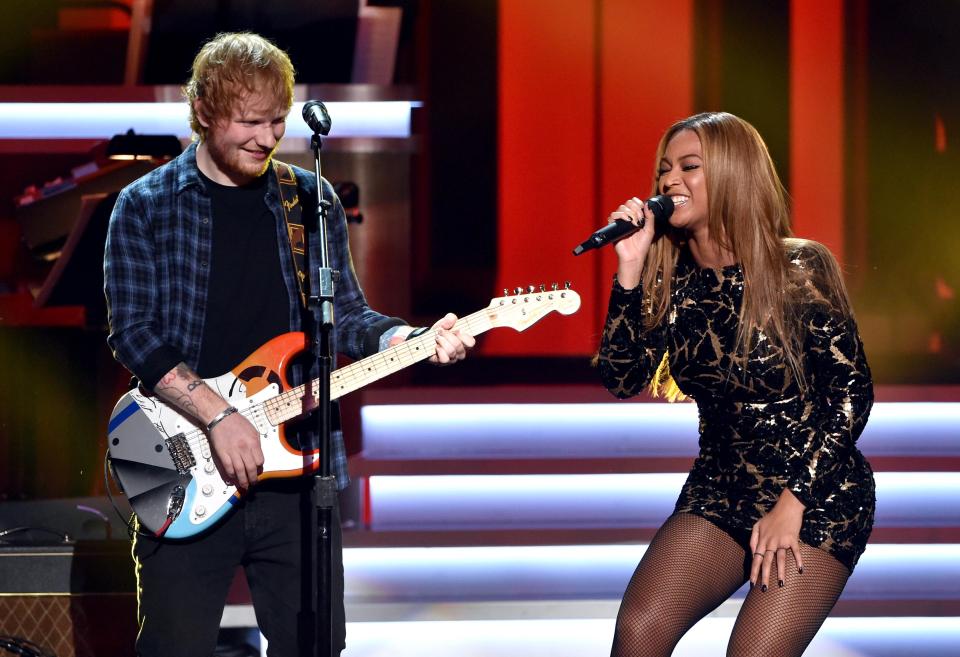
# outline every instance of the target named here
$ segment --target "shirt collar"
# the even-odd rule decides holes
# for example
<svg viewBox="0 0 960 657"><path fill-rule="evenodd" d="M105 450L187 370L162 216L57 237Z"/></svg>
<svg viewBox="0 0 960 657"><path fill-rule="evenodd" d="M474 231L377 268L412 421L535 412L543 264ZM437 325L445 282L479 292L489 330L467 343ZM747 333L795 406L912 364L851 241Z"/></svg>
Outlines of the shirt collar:
<svg viewBox="0 0 960 657"><path fill-rule="evenodd" d="M193 141L174 161L176 180L175 190L178 194L190 187L195 185L205 189L198 172L196 158L196 151L198 142Z"/></svg>

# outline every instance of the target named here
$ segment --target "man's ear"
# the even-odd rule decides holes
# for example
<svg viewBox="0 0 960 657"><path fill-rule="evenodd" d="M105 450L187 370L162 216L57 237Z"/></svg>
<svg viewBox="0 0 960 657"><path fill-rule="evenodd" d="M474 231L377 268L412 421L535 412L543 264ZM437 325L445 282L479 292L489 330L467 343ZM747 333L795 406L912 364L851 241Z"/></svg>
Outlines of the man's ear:
<svg viewBox="0 0 960 657"><path fill-rule="evenodd" d="M210 128L211 122L210 118L206 114L204 103L200 98L193 101L193 109L198 121L203 128L208 129Z"/></svg>

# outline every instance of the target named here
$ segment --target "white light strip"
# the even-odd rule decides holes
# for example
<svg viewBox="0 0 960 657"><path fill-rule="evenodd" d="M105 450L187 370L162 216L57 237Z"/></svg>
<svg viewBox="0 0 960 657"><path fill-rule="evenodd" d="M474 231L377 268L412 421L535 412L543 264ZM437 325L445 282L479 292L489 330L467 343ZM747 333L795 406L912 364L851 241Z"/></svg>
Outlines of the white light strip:
<svg viewBox="0 0 960 657"><path fill-rule="evenodd" d="M681 456L697 451L697 410L694 404L445 404L417 405L365 405L361 410L365 458L429 458L571 458L578 457L631 456L641 445L645 455L653 456Z"/></svg>
<svg viewBox="0 0 960 657"><path fill-rule="evenodd" d="M405 529L434 530L532 528L606 528L651 526L660 524L671 512L685 475L674 473L651 474L571 475L453 475L431 476L373 476L369 478L371 528L378 531Z"/></svg>
<svg viewBox="0 0 960 657"><path fill-rule="evenodd" d="M629 528L658 526L671 512L686 477L686 473L652 473L646 474L378 476L369 477L371 528L375 530L416 530L574 528ZM878 500L875 526L951 527L960 525L960 472L880 472L875 474Z"/></svg>
<svg viewBox="0 0 960 657"><path fill-rule="evenodd" d="M582 545L386 548L351 548L344 551L347 597L350 604L464 602L490 600L565 600L618 599L647 546L639 544L621 545ZM960 544L869 544L841 598L845 600L960 600ZM736 595L743 598L745 587Z"/></svg>
<svg viewBox="0 0 960 657"><path fill-rule="evenodd" d="M614 619L552 619L548 620L371 622L347 624L347 647L343 657L448 657L455 655L474 657L597 657L609 655L614 626ZM804 654L826 657L956 657L960 643L960 618L873 617L869 618L828 618ZM699 622L682 639L673 653L673 657L723 657L735 618L707 618Z"/></svg>
<svg viewBox="0 0 960 657"><path fill-rule="evenodd" d="M594 404L425 404L364 406L361 411L366 459L391 459L586 458L695 456L698 450L698 422L696 406L692 403ZM960 419L960 403L877 403L857 444L867 455L960 456L960 441L957 436Z"/></svg>
<svg viewBox="0 0 960 657"><path fill-rule="evenodd" d="M185 139L191 135L188 123L188 110L186 102L128 103L0 103L0 139L106 139L130 129L142 134L172 134ZM376 102L325 102L332 119L331 137L410 137L410 110L420 104L412 101L380 101ZM294 104L288 117L287 137L309 138L312 134L301 118L302 102Z"/></svg>

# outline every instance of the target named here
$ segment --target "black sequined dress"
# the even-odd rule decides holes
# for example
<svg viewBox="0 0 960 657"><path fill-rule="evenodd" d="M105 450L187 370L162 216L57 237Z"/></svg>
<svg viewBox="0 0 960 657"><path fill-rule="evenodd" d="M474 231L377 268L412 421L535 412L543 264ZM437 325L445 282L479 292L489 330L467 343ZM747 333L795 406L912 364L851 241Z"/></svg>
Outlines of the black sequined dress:
<svg viewBox="0 0 960 657"><path fill-rule="evenodd" d="M743 271L738 264L718 270L698 268L688 253L681 254L672 280L671 303L665 322L644 334L641 316L649 311L639 287L628 291L614 281L599 356L599 368L605 386L617 397L625 398L641 392L650 382L666 350L671 374L683 393L697 401L700 421L700 452L678 498L675 511L699 514L721 527L747 547L752 526L774 505L784 488L789 488L806 507L799 540L829 552L852 571L864 549L872 527L875 502L874 480L869 464L854 444L867 420L873 399L872 380L855 323L822 282L824 265L816 249L805 245L790 252L792 307L803 329L802 365L807 384L803 391L790 375L780 350L760 332L745 362L733 358L743 292Z"/></svg>

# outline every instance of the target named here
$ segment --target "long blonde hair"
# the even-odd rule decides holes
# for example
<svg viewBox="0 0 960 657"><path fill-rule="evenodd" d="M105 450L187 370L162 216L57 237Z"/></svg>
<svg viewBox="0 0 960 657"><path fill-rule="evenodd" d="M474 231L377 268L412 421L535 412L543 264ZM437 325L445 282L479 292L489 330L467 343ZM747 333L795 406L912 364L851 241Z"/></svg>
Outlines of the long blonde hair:
<svg viewBox="0 0 960 657"><path fill-rule="evenodd" d="M772 342L782 348L786 363L800 387L805 387L801 364L800 328L790 317L790 299L786 292L790 276L790 265L787 252L809 242L791 239L787 195L763 139L752 125L728 112L700 113L677 122L664 133L657 150L655 167L659 167L669 141L682 130L690 130L698 136L701 144L708 201L707 220L709 234L720 247L733 253L743 272L744 288L735 355L737 359L744 360L758 331L762 330ZM642 275L643 294L650 304L646 320L647 331L663 322L670 305L671 281L684 239L679 230L653 242ZM666 357L650 386L650 392L674 397L679 392L670 377ZM823 247L817 246L825 252L828 283L845 302L846 296L835 261ZM655 171L653 181L654 194L660 193L658 176Z"/></svg>

